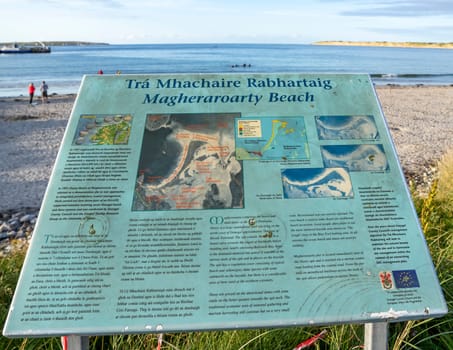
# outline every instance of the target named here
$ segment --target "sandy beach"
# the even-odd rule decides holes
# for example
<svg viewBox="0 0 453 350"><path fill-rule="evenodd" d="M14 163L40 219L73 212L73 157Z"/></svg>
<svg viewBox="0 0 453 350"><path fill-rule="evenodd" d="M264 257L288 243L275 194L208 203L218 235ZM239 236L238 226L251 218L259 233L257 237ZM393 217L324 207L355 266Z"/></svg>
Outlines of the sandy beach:
<svg viewBox="0 0 453 350"><path fill-rule="evenodd" d="M0 98L0 148L1 152L0 171L0 210L31 208L39 208L41 204L73 104L75 100L76 95L54 95L49 97L50 103L43 105L38 98L35 105L29 105L27 97L7 98ZM421 191L427 186L435 171L433 167L445 152L453 147L453 86L381 86L376 89L394 141L404 171L408 180L415 182Z"/></svg>

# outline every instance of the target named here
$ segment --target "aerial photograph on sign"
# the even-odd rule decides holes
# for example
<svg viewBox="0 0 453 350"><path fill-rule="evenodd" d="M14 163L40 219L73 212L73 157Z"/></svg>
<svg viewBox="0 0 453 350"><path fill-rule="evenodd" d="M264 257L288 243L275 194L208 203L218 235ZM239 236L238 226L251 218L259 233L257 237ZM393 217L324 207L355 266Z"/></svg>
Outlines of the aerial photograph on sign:
<svg viewBox="0 0 453 350"><path fill-rule="evenodd" d="M74 145L115 145L128 144L131 130L132 116L128 114L118 114L116 115L81 115L79 119L77 130L73 142Z"/></svg>
<svg viewBox="0 0 453 350"><path fill-rule="evenodd" d="M219 113L215 114L153 114L147 116L134 195L132 210L139 211L158 210L193 209L220 209L243 208L243 200L244 196L242 162L236 159L235 152L234 119L240 115L236 113L226 114Z"/></svg>
<svg viewBox="0 0 453 350"><path fill-rule="evenodd" d="M388 162L382 145L363 144L361 145L326 145L321 147L322 156L326 167L341 167L346 168L350 171L388 171Z"/></svg>
<svg viewBox="0 0 453 350"><path fill-rule="evenodd" d="M352 183L349 174L345 168L321 168L307 169L290 168L282 170L282 178L284 199L303 198L343 197L353 197Z"/></svg>
<svg viewBox="0 0 453 350"><path fill-rule="evenodd" d="M379 133L373 116L365 115L363 116L317 116L316 119L317 131L321 140L359 139L370 139L374 140L379 139Z"/></svg>

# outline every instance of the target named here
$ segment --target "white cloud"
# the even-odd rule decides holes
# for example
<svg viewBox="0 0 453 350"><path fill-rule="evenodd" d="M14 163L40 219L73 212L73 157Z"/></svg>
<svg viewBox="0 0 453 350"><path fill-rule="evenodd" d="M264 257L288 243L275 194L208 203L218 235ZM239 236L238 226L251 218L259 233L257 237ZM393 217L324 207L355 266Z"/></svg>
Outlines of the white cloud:
<svg viewBox="0 0 453 350"><path fill-rule="evenodd" d="M67 40L101 41L113 43L192 42L295 42L304 43L320 40L406 40L417 41L418 35L424 40L441 41L446 37L446 30L453 21L453 1L439 0L430 1L404 0L397 2L390 0L311 0L304 1L286 0L275 1L263 0L254 2L238 0L224 0L218 1L196 0L16 0L0 0L2 11L2 21L0 25L0 41ZM425 32L417 31L423 24Z"/></svg>
<svg viewBox="0 0 453 350"><path fill-rule="evenodd" d="M342 15L349 16L366 16L375 17L379 16L398 17L402 17L415 16L419 17L434 16L441 16L441 17L453 15L453 2L450 0L432 0L428 1L424 0L402 0L398 1L390 0L351 0L349 1L333 0L320 1L331 3L335 3L339 2L348 4L348 9L341 12Z"/></svg>

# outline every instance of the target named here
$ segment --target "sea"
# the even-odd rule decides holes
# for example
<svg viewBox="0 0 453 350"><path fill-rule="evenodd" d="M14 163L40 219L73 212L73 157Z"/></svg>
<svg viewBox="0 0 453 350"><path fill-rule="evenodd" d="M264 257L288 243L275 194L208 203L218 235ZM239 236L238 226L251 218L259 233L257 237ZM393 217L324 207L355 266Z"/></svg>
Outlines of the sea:
<svg viewBox="0 0 453 350"><path fill-rule="evenodd" d="M301 73L368 73L376 85L396 84L401 85L453 85L453 50L442 49L350 46L327 46L299 44L141 44L140 45L54 46L50 54L0 54L0 97L27 95L27 86L31 82L38 86L44 79L49 86L49 94L77 93L83 76L87 74L96 74L100 69L106 74L141 74L164 73L282 73L286 72Z"/></svg>

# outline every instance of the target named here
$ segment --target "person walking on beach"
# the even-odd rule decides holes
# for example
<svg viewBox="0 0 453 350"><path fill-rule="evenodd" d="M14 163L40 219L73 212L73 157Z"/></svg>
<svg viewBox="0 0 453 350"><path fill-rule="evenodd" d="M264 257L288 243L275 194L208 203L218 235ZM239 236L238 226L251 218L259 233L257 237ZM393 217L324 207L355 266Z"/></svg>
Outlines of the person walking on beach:
<svg viewBox="0 0 453 350"><path fill-rule="evenodd" d="M48 103L48 86L45 81L42 81L42 83L40 87L41 95L42 99L42 103Z"/></svg>
<svg viewBox="0 0 453 350"><path fill-rule="evenodd" d="M33 83L30 83L28 87L29 97L30 95L29 104L32 104L35 91L35 87Z"/></svg>

